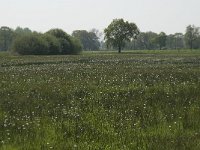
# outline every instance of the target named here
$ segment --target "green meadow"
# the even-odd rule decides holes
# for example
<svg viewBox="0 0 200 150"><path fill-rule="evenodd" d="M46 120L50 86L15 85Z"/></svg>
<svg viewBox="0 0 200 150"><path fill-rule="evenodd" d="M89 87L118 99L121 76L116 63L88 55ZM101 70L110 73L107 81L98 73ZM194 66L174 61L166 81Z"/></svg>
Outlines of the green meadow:
<svg viewBox="0 0 200 150"><path fill-rule="evenodd" d="M84 52L80 55L62 56L15 56L4 53L0 53L0 150L47 150L51 149L56 150L200 150L200 51L196 50L164 51L139 51L124 51L120 54L111 51L105 52Z"/></svg>

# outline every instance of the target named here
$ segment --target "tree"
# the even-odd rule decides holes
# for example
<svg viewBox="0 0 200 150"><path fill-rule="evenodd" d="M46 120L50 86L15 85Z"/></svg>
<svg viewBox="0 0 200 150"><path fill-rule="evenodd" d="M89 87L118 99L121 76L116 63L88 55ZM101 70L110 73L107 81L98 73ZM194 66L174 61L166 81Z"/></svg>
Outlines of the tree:
<svg viewBox="0 0 200 150"><path fill-rule="evenodd" d="M21 35L30 34L33 32L28 28L24 28L18 27L15 29L15 34L16 32L17 36Z"/></svg>
<svg viewBox="0 0 200 150"><path fill-rule="evenodd" d="M80 42L75 39L62 30L60 29L53 29L49 30L46 34L49 34L55 37L59 40L61 48L61 54L77 54L81 52L82 48ZM75 44L77 45L74 45Z"/></svg>
<svg viewBox="0 0 200 150"><path fill-rule="evenodd" d="M95 34L98 38L98 39L100 43L103 39L103 33L101 32L97 29L94 28L89 31L90 32L95 33Z"/></svg>
<svg viewBox="0 0 200 150"><path fill-rule="evenodd" d="M94 32L89 32L90 45L90 49L93 50L99 50L100 46L99 38L97 36Z"/></svg>
<svg viewBox="0 0 200 150"><path fill-rule="evenodd" d="M135 23L129 23L127 20L126 22L122 19L114 19L111 23L104 31L105 35L105 39L108 46L118 47L118 52L121 53L121 49L125 46L125 42L127 41L131 41L131 40L136 38L139 33L139 30Z"/></svg>
<svg viewBox="0 0 200 150"><path fill-rule="evenodd" d="M183 49L184 47L184 35L181 33L176 33L174 34L175 42L175 49Z"/></svg>
<svg viewBox="0 0 200 150"><path fill-rule="evenodd" d="M189 49L193 49L194 48L194 44L197 40L200 35L200 33L199 28L194 26L195 25L189 25L188 27L187 25L185 37L186 44L191 48Z"/></svg>
<svg viewBox="0 0 200 150"><path fill-rule="evenodd" d="M169 49L174 49L176 44L175 43L175 36L172 34L171 34L167 36L166 41L166 48Z"/></svg>
<svg viewBox="0 0 200 150"><path fill-rule="evenodd" d="M164 32L162 32L156 37L155 42L156 43L158 44L160 50L166 46L166 42L167 36Z"/></svg>
<svg viewBox="0 0 200 150"><path fill-rule="evenodd" d="M98 43L99 41L98 45L99 43L99 49L102 49L100 50L104 49L104 45L105 47L104 42L104 38L103 40L104 36L103 32L102 32L97 29L94 28L89 31L95 33L98 38Z"/></svg>
<svg viewBox="0 0 200 150"><path fill-rule="evenodd" d="M156 36L157 38L157 34L150 31L148 32L141 32L138 36L135 42L135 47L137 47L137 49L148 49L146 50L155 49L156 47L156 46L153 41Z"/></svg>
<svg viewBox="0 0 200 150"><path fill-rule="evenodd" d="M166 45L167 48L170 49L183 49L184 47L184 37L182 33L174 33L176 34L171 34L167 36Z"/></svg>
<svg viewBox="0 0 200 150"><path fill-rule="evenodd" d="M74 32L73 30L72 36L79 40L80 40L80 41L82 45L84 50L99 50L100 44L98 36L96 34L96 29L95 32L90 32L89 32L85 30L75 30Z"/></svg>
<svg viewBox="0 0 200 150"><path fill-rule="evenodd" d="M12 29L8 27L4 26L0 28L0 49L4 51L6 51L10 48L14 37L14 33Z"/></svg>

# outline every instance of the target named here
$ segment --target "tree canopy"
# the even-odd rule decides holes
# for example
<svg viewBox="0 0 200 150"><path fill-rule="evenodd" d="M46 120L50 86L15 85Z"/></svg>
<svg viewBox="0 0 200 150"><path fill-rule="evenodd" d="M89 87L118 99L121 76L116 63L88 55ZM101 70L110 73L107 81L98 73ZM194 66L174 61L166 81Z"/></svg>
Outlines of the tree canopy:
<svg viewBox="0 0 200 150"><path fill-rule="evenodd" d="M48 54L48 43L43 39L41 34L31 34L27 35L21 36L16 39L15 40L13 44L13 51L19 54L24 55L43 55Z"/></svg>
<svg viewBox="0 0 200 150"><path fill-rule="evenodd" d="M14 32L11 28L4 26L0 28L0 50L5 51L7 51L10 47L14 37Z"/></svg>
<svg viewBox="0 0 200 150"><path fill-rule="evenodd" d="M80 52L82 48L81 45L81 43L76 39L75 39L71 36L67 34L67 33L60 29L52 29L47 32L45 33L51 35L55 37L59 40L61 48L61 54L76 54Z"/></svg>
<svg viewBox="0 0 200 150"><path fill-rule="evenodd" d="M166 44L167 36L164 32L161 32L160 35L159 33L155 39L155 42L159 47L160 50L164 48L165 48Z"/></svg>
<svg viewBox="0 0 200 150"><path fill-rule="evenodd" d="M72 36L78 39L78 41L79 39L82 45L84 50L99 50L100 46L99 38L98 37L95 32L89 32L85 30L75 30L74 32L73 30Z"/></svg>
<svg viewBox="0 0 200 150"><path fill-rule="evenodd" d="M104 34L95 28L88 31L84 30L77 30L73 31L72 35L67 34L66 32L61 29L52 29L45 33L39 33L28 28L17 27L16 29L8 28L10 27L4 26L0 27L0 51L13 51L20 54L25 52L23 52L28 44L31 38L36 39L33 43L40 40L38 47L40 47L42 42L45 49L41 49L36 52L38 55L40 50L41 54L54 55L77 54L83 49L92 51L95 50L105 50L109 47L111 49L117 48L120 53L122 49L131 50L145 50L168 49L188 49L186 48L195 49L200 49L200 28L193 25L187 26L185 33L176 33L167 35L163 32L159 33L160 34L150 31L144 32L140 32L136 24L125 21L122 19L114 19L110 24L104 31ZM30 51L26 51L30 54L34 54ZM104 35L104 40L102 39ZM18 47L18 49L15 48Z"/></svg>
<svg viewBox="0 0 200 150"><path fill-rule="evenodd" d="M104 31L105 35L105 39L108 46L112 46L118 48L118 52L121 53L121 49L125 46L125 42L127 41L131 41L131 40L136 38L139 33L139 30L135 23L129 23L127 20L126 22L122 19L114 19L111 23Z"/></svg>
<svg viewBox="0 0 200 150"><path fill-rule="evenodd" d="M185 39L186 43L189 47L191 49L199 47L198 46L198 44L194 42L197 42L199 37L200 37L200 28L193 26L195 25L190 25L188 26L187 26L186 30Z"/></svg>
<svg viewBox="0 0 200 150"><path fill-rule="evenodd" d="M62 30L60 29L53 29L49 31L44 34L39 33L35 32L30 32L27 29L28 32L24 32L24 30L18 29L18 31L20 31L14 41L12 46L12 50L17 53L23 55L58 55L75 54L79 54L82 49L80 42L72 37Z"/></svg>

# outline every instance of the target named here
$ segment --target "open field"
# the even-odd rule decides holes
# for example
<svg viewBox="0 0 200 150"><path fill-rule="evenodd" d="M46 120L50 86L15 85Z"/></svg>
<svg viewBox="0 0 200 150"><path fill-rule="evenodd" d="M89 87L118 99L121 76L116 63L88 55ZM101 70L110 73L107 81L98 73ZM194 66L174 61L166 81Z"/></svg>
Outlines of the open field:
<svg viewBox="0 0 200 150"><path fill-rule="evenodd" d="M116 54L116 52L89 52L74 56L13 56L5 54L0 54L0 149L5 150L46 150L50 149L59 150L70 149L91 150L159 150L200 150L200 51L132 51L128 51L121 54Z"/></svg>

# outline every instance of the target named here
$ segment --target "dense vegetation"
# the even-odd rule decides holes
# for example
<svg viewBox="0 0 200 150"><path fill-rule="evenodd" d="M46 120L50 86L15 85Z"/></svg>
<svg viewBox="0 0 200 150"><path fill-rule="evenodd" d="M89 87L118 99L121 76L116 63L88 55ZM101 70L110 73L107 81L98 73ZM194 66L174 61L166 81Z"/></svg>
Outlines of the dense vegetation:
<svg viewBox="0 0 200 150"><path fill-rule="evenodd" d="M115 54L111 52L103 53L90 53L74 56L7 56L4 53L0 58L0 128L0 149L5 150L17 150L50 149L58 150L65 149L97 149L128 150L136 149L141 150L145 149L160 150L172 149L177 150L196 150L200 149L200 132L199 128L200 120L200 55L199 51L184 51L183 49L182 53L175 51L145 51L125 52L120 55Z"/></svg>
<svg viewBox="0 0 200 150"><path fill-rule="evenodd" d="M163 32L162 32L158 34L150 31L148 32L141 32L137 38L131 42L127 42L125 48L126 49L148 50L161 49L180 49L178 50L185 49L199 49L200 47L200 28L193 25L189 25L188 27L187 25L186 32L184 33L176 33L167 35Z"/></svg>
<svg viewBox="0 0 200 150"><path fill-rule="evenodd" d="M108 46L111 46L117 48L119 53L121 53L122 48L125 46L126 42L131 42L132 39L136 39L139 33L139 30L135 23L130 23L127 21L122 20L124 19L114 19L111 23L104 31L105 35L105 39Z"/></svg>
<svg viewBox="0 0 200 150"><path fill-rule="evenodd" d="M23 28L17 27L15 30L8 27L0 27L0 51L14 51L20 54L43 54L47 55L66 54L76 54L80 52L81 48L86 51L101 50L106 50L110 45L109 49L117 49L121 52L121 49L130 50L142 50L173 49L177 50L186 49L200 49L200 28L193 25L187 26L185 33L176 33L167 35L165 32L155 33L150 31L146 32L139 31L139 27L137 27L135 23L130 23L130 24L122 19L114 19L109 26L105 29L104 33L105 37L105 42L103 39L103 33L102 33L96 29L92 29L91 31L81 30L77 30L73 31L72 35L66 34L63 30L59 29L53 29L54 31L51 30L43 34L32 31L28 28ZM33 45L31 43L32 39L34 39Z"/></svg>
<svg viewBox="0 0 200 150"><path fill-rule="evenodd" d="M25 29L19 28L18 28L14 31L11 29L6 27L2 27L0 33L5 33L1 35L0 36L4 40L5 44L2 44L2 49L5 50L9 50L9 48L12 52L17 53L23 55L60 55L73 54L77 54L81 52L82 48L81 44L78 39L76 39L69 35L67 33L60 29L52 29L45 33L45 34L34 32L26 28Z"/></svg>
<svg viewBox="0 0 200 150"><path fill-rule="evenodd" d="M83 50L87 50L94 51L99 50L100 46L100 44L99 37L96 35L100 35L98 34L98 30L97 32L94 28L93 30L89 32L85 30L77 30L73 31L72 36L76 38L77 39L79 39L82 44L83 48Z"/></svg>

